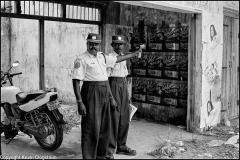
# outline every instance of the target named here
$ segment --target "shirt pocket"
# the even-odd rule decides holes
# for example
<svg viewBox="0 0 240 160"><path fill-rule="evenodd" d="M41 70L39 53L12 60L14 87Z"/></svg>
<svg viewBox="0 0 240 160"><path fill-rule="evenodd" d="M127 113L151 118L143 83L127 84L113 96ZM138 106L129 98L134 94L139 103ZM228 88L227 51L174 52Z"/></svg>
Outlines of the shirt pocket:
<svg viewBox="0 0 240 160"><path fill-rule="evenodd" d="M92 75L97 75L99 71L99 68L96 63L89 63L88 66L88 72Z"/></svg>

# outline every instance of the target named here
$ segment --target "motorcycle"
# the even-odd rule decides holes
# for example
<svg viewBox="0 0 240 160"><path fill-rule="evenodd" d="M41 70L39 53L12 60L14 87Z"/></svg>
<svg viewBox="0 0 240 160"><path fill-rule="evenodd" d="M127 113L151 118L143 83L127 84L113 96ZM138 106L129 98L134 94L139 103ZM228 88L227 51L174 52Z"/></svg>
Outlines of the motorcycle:
<svg viewBox="0 0 240 160"><path fill-rule="evenodd" d="M4 131L5 138L9 141L5 144L11 143L10 142L18 133L20 131L26 134L32 138L33 135L35 139L40 146L42 148L49 151L53 151L57 149L62 143L63 139L63 127L66 123L63 119L63 115L59 112L58 108L61 107L58 100L58 94L56 88L52 88L44 90L39 90L32 93L28 93L21 92L20 88L13 85L12 80L13 77L23 73L10 73L11 69L18 66L20 62L15 61L7 72L1 71L1 111L4 111L1 115L1 135ZM9 81L11 85L7 86L3 85Z"/></svg>

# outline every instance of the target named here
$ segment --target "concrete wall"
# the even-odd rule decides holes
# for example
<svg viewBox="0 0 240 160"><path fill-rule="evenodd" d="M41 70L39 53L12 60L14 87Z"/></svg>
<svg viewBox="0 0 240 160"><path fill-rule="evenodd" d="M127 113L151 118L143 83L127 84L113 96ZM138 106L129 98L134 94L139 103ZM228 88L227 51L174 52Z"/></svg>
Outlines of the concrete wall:
<svg viewBox="0 0 240 160"><path fill-rule="evenodd" d="M11 66L9 65L10 61L10 57L11 53L10 47L11 48L10 46L11 42L10 44L11 36L11 30L10 26L12 25L9 25L11 22L10 18L4 18L6 17L2 18L1 16L1 71L7 71L7 69Z"/></svg>
<svg viewBox="0 0 240 160"><path fill-rule="evenodd" d="M53 22L47 21L45 24L45 77L46 87L56 87L58 90L60 99L66 102L75 102L75 98L72 85L71 72L73 67L73 63L77 55L83 53L86 49L86 40L88 32L96 33L100 32L97 25L78 24L74 23Z"/></svg>
<svg viewBox="0 0 240 160"><path fill-rule="evenodd" d="M39 49L38 34L38 21L34 20L18 19L13 18L10 20L7 18L1 18L1 25L2 29L1 38L1 59L2 57L1 66L1 70L5 70L9 68L11 63L17 60L21 63L17 68L12 68L12 72L21 72L24 74L13 77L13 83L17 86L23 91L33 91L39 89L39 57L38 53Z"/></svg>
<svg viewBox="0 0 240 160"><path fill-rule="evenodd" d="M70 23L57 22L45 21L45 42L44 46L45 58L45 79L46 87L55 87L58 89L60 100L67 102L75 102L75 97L73 92L71 76L71 70L73 67L74 60L78 54L80 54L86 50L86 37L89 32L99 33L99 29L98 25L94 25ZM27 92L31 92L39 89L39 24L38 20L33 20L10 18L1 18L1 70L7 71L13 61L17 60L21 63L18 67L13 69L12 72L21 72L24 74L14 77L13 81L16 86L20 87L21 90ZM34 3L30 3L32 12L33 5L38 5L38 2ZM13 6L9 8L14 9L14 3L8 4ZM40 10L36 10L37 15ZM41 5L41 14L43 9ZM45 3L45 7L47 7Z"/></svg>
<svg viewBox="0 0 240 160"><path fill-rule="evenodd" d="M200 128L204 128L216 125L220 122L221 106L221 76L222 68L223 46L223 8L221 4L216 4L217 7L209 12L207 11L203 12L202 29L202 44L203 48L202 53L202 69L203 73L202 78L202 98L201 117ZM216 32L216 36L212 40L210 34L210 26L215 28ZM210 94L211 91L211 96Z"/></svg>
<svg viewBox="0 0 240 160"><path fill-rule="evenodd" d="M86 37L89 32L99 33L99 29L98 25L93 25L70 23L57 22L45 21L45 42L44 46L45 58L45 76L46 88L55 87L58 89L60 100L67 102L75 102L75 97L73 92L71 76L71 70L73 67L74 60L78 54L80 54L86 50ZM16 86L20 87L21 90L25 92L32 92L39 89L39 24L38 20L33 20L10 18L1 18L1 70L7 71L13 61L17 60L21 63L18 67L13 69L12 72L21 72L24 74L14 77L13 82ZM32 8L35 3L31 3ZM39 9L35 12L38 13ZM40 10L43 10L42 6ZM11 5L14 6L13 2Z"/></svg>

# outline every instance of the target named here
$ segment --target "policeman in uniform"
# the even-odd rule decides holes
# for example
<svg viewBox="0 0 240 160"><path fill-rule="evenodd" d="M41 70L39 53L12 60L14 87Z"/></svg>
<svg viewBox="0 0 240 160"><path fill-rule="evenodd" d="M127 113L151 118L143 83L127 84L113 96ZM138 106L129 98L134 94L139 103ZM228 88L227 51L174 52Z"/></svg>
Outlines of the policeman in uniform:
<svg viewBox="0 0 240 160"><path fill-rule="evenodd" d="M108 69L109 73L109 81L113 96L115 99L119 107L119 111L115 110L111 111L111 123L112 121L110 139L107 157L109 157L113 159L113 152L114 154L116 147L117 149L116 154L124 154L134 156L136 155L136 151L131 149L128 147L126 145L127 138L129 126L129 115L130 117L129 108L129 97L128 93L126 76L128 75L127 64L126 66L126 61L121 61L123 62L117 63L115 64L113 68ZM109 56L115 56L124 55L122 51L124 46L125 40L124 42L124 37L120 35L115 35L113 36L112 37L112 41L111 46L113 47L114 51L114 52L109 54Z"/></svg>
<svg viewBox="0 0 240 160"><path fill-rule="evenodd" d="M102 159L106 158L107 150L109 142L110 129L111 125L110 116L110 106L114 111L117 106L115 101L112 95L109 85L107 71L107 67L113 67L117 63L127 59L132 56L106 56L101 52L99 52L101 40L100 34L89 33L87 39L87 51L86 51L78 56L74 63L74 68L72 71L72 77L74 93L76 97L77 101L78 108L78 112L82 117L81 126L82 136L81 140L83 159ZM82 87L80 87L80 81L83 81Z"/></svg>

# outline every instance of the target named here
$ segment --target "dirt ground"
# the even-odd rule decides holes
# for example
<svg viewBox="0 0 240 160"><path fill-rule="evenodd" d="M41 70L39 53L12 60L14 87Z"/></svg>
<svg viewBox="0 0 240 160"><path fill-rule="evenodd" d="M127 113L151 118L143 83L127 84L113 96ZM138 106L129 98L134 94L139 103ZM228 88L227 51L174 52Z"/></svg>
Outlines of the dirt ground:
<svg viewBox="0 0 240 160"><path fill-rule="evenodd" d="M132 148L137 150L138 155L133 157L122 155L118 155L116 154L113 156L117 159L160 159L165 158L172 159L239 159L239 149L231 145L227 145L223 144L216 147L212 147L208 146L208 143L213 140L219 140L226 141L233 135L232 133L239 133L239 118L231 121L231 127L221 126L213 127L212 129L201 134L190 133L186 131L184 126L177 126L165 123L161 124L134 117L130 125L129 133L127 143L128 146ZM159 153L159 150L166 142L167 141L173 144L177 142L182 141L183 144L182 149L185 150L181 152L177 152L178 146L172 154L165 154L165 156L161 153ZM77 119L75 116L66 117L72 122L72 126L73 126L79 123L81 119ZM71 110L72 113L77 111ZM232 132L231 134L228 133Z"/></svg>
<svg viewBox="0 0 240 160"><path fill-rule="evenodd" d="M232 127L225 127L221 126L214 128L210 131L206 132L202 135L188 132L182 127L169 124L161 124L152 122L142 119L138 119L134 118L130 123L129 134L128 133L127 145L132 148L137 150L137 156L130 156L114 154L115 159L239 159L239 146L238 148L228 145L223 144L218 147L210 147L206 144L213 140L221 140L225 141L233 135L232 132L239 133L239 119L231 123ZM23 155L26 157L33 156L51 156L58 159L82 159L81 148L81 127L79 126L81 119L76 113L76 107L69 106L65 105L64 111L64 115L69 121L68 127L66 126L62 145L55 151L51 152L47 152L39 147L39 146L34 139L22 134L18 135L11 143L7 145L1 140L1 145L2 153L4 156L13 155ZM158 151L164 147L165 147L165 155ZM177 146L175 144L178 142L182 142L181 147ZM168 147L164 146L167 140L170 145ZM1 139L4 139L3 135L1 135ZM176 148L171 148L174 144ZM177 152L181 148L182 152Z"/></svg>
<svg viewBox="0 0 240 160"><path fill-rule="evenodd" d="M187 151L186 152L175 156L174 158L177 159L239 159L239 150L236 148L230 145L223 145L216 147L210 147L206 144L210 141L206 140L198 140L196 141L185 141L184 143L187 149Z"/></svg>
<svg viewBox="0 0 240 160"><path fill-rule="evenodd" d="M190 159L239 159L239 146L238 148L233 146L233 145L228 144L224 144L217 146L210 146L208 145L212 140L220 142L222 141L226 141L234 135L238 135L236 134L239 133L239 119L236 119L231 122L231 127L222 126L218 126L214 127L210 130L203 133L202 136L198 139L192 138L194 139L182 140L183 144L181 148L184 150L182 152L178 152L179 148L179 146L172 144L168 145L166 143L153 151L148 153L150 155L157 159ZM164 146L166 151L166 146L168 146L167 148L167 152L165 151L164 153ZM238 141L238 147L239 145L239 139Z"/></svg>

